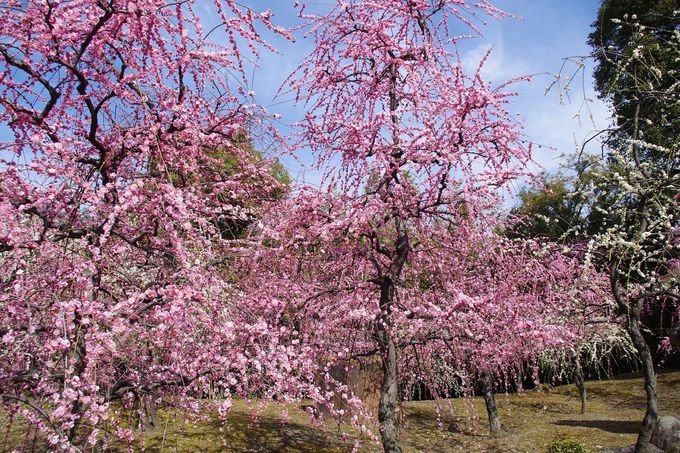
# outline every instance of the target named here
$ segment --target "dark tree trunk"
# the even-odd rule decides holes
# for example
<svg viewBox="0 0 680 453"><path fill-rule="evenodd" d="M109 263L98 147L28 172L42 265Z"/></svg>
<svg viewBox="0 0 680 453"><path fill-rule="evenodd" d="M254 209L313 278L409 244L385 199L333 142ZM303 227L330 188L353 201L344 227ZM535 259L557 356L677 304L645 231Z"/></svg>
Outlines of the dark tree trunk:
<svg viewBox="0 0 680 453"><path fill-rule="evenodd" d="M676 320L673 324L670 335L669 336L671 345L676 348L680 350L680 320Z"/></svg>
<svg viewBox="0 0 680 453"><path fill-rule="evenodd" d="M644 385L646 393L646 411L635 447L635 453L648 453L655 449L650 441L658 416L658 399L656 385L656 378L651 351L642 333L641 313L642 309L642 300L638 299L632 302L628 301L621 291L619 270L616 264L610 268L610 278L612 291L615 300L620 310L627 315L627 330L640 359L644 377ZM644 224L640 227L640 231L646 231Z"/></svg>
<svg viewBox="0 0 680 453"><path fill-rule="evenodd" d="M75 336L73 340L74 348L70 356L70 360L73 367L73 376L80 378L85 369L86 365L85 359L87 353L85 341L87 331L86 327L82 322L82 317L79 311L76 311L74 317ZM82 404L79 397L72 404L71 413L76 416L73 425L69 430L67 435L69 442L73 443L78 431L81 421ZM97 268L91 278L93 290L92 293L92 300L97 300L99 290L101 283L101 271ZM98 239L94 244L99 245Z"/></svg>
<svg viewBox="0 0 680 453"><path fill-rule="evenodd" d="M574 373L574 381L579 393L581 404L581 414L587 414L587 391L584 377L582 369L577 369Z"/></svg>
<svg viewBox="0 0 680 453"><path fill-rule="evenodd" d="M153 395L140 394L135 401L136 410L137 410L139 426L146 431L151 431L158 427L159 423L155 401Z"/></svg>
<svg viewBox="0 0 680 453"><path fill-rule="evenodd" d="M499 437L502 433L501 421L498 412L495 400L493 389L492 375L488 370L482 373L481 378L482 390L486 406L489 422L490 435L494 437Z"/></svg>
<svg viewBox="0 0 680 453"><path fill-rule="evenodd" d="M651 351L641 331L640 313L641 309L639 301L629 312L628 329L632 340L641 360L644 379L644 384L647 400L645 414L635 447L635 453L645 453L649 452L653 449L650 441L658 416L658 401L656 379Z"/></svg>
<svg viewBox="0 0 680 453"><path fill-rule="evenodd" d="M393 282L387 280L381 287L380 301L381 313L380 321L376 325L376 335L381 353L383 374L382 379L378 412L378 417L383 448L386 453L402 453L399 435L399 430L396 411L398 402L398 382L397 349L389 330L391 323L391 305L394 299L395 288Z"/></svg>

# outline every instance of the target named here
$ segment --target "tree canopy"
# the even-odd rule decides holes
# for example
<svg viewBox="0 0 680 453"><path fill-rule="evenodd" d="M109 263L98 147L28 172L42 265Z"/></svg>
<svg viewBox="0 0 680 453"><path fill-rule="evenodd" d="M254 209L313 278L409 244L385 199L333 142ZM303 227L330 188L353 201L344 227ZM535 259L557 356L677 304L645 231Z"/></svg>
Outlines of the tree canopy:
<svg viewBox="0 0 680 453"><path fill-rule="evenodd" d="M618 134L667 147L678 141L680 130L680 112L676 103L667 103L667 96L673 91L678 79L675 43L680 23L677 0L604 0L599 10L597 20L593 22L593 30L589 36L588 43L592 48L596 63L594 74L595 85L600 97L609 100L614 110Z"/></svg>

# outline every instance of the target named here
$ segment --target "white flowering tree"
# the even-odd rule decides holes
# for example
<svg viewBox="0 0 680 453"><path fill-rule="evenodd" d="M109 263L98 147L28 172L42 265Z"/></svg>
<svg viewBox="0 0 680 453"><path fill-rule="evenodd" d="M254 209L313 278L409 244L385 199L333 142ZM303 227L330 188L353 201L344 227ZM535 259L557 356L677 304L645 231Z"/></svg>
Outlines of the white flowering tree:
<svg viewBox="0 0 680 453"><path fill-rule="evenodd" d="M621 314L625 317L627 330L641 361L647 398L646 412L635 449L636 453L652 451L651 436L658 413L658 400L652 350L649 343L650 332L644 321L653 314L670 313L677 319L680 294L678 274L680 251L680 224L678 205L680 197L679 134L680 78L677 69L680 58L680 32L678 28L679 11L665 11L660 1L651 26L645 15L625 14L618 18L607 17L611 6L606 1L600 11L599 45L596 32L591 37L591 45L595 46L595 57L599 65L597 85L602 97L611 101L616 115L616 127L606 135L601 159L593 159L592 178L582 190L594 200L590 212L591 223L597 223L600 228L590 234L589 253L609 268L612 294ZM659 22L660 13L668 15Z"/></svg>

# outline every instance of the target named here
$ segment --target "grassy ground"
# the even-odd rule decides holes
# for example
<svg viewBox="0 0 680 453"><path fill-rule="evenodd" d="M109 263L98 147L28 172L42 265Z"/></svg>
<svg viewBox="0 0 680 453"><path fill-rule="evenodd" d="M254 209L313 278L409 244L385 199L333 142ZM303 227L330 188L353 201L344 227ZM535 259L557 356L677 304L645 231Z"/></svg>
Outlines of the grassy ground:
<svg viewBox="0 0 680 453"><path fill-rule="evenodd" d="M628 445L634 442L644 410L644 395L641 378L621 378L613 380L588 382L589 413L581 416L578 395L574 386L560 386L544 392L529 391L519 394L496 396L506 433L499 440L487 437L486 416L483 401L479 398L465 400L459 399L442 402L438 423L435 403L431 401L405 403L403 407L406 417L402 439L406 452L545 452L551 442L562 437L578 441L595 451ZM231 410L227 424L223 424L211 415L205 423L193 424L169 410L161 414L160 427L144 436L143 445L147 452L336 452L351 451L352 440L362 440L360 451L379 452L380 448L366 436L349 427L332 422L317 426L312 425L306 413L297 406L288 406L288 421L282 422L281 406L270 405L257 411L257 418L245 403L237 402ZM662 414L680 415L680 372L659 374L659 394ZM18 448L17 444L3 446L4 452ZM141 450L141 444L134 449Z"/></svg>

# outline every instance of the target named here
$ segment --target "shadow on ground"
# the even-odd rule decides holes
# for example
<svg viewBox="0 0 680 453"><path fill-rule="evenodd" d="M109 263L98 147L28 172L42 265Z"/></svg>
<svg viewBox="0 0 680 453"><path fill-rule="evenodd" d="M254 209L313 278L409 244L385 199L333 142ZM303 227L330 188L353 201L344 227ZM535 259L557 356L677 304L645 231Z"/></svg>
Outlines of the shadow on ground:
<svg viewBox="0 0 680 453"><path fill-rule="evenodd" d="M604 420L559 420L554 423L555 425L564 426L590 428L594 428L613 433L626 434L634 434L638 432L641 425L639 421Z"/></svg>
<svg viewBox="0 0 680 453"><path fill-rule="evenodd" d="M419 406L413 405L405 409L406 413L406 423L409 428L418 431L437 429L452 433L461 434L465 434L461 429L461 421L459 417L455 417L447 411L441 414L438 422L436 413L432 406L427 407L423 405Z"/></svg>
<svg viewBox="0 0 680 453"><path fill-rule="evenodd" d="M146 445L146 451L159 452L199 451L204 452L241 452L245 453L266 452L302 452L317 453L351 451L351 443L342 442L342 431L334 428L332 423L328 422L320 426L316 426L294 420L283 421L280 416L261 415L254 420L247 414L238 412L231 415L227 424L215 418L198 426L186 426L178 429L163 442L158 439L161 433L157 433Z"/></svg>

